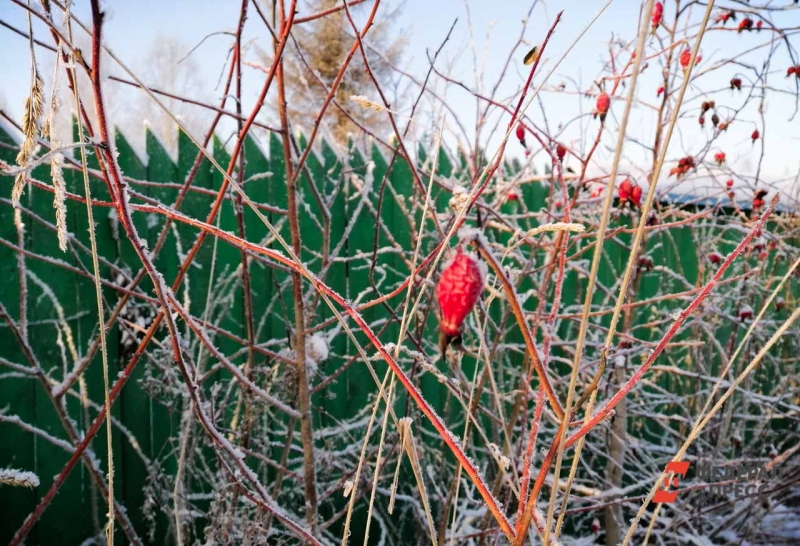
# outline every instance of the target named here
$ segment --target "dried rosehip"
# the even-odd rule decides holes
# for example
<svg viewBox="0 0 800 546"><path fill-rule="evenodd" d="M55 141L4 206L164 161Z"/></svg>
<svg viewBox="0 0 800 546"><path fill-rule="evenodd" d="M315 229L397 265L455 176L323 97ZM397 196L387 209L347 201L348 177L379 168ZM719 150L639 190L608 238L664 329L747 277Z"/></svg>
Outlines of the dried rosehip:
<svg viewBox="0 0 800 546"><path fill-rule="evenodd" d="M744 18L740 23L738 27L738 33L740 33L744 30L751 31L753 26L753 20L749 18Z"/></svg>
<svg viewBox="0 0 800 546"><path fill-rule="evenodd" d="M598 534L600 530L600 523L598 519L594 518L591 523L590 528L592 533L594 534Z"/></svg>
<svg viewBox="0 0 800 546"><path fill-rule="evenodd" d="M462 328L462 324L477 302L483 290L485 273L479 264L475 256L465 253L459 247L450 263L446 266L439 279L436 289L440 315L440 331L447 341L460 335ZM443 352L447 345L446 341L442 345Z"/></svg>
<svg viewBox="0 0 800 546"><path fill-rule="evenodd" d="M760 209L764 204L764 197L768 194L768 190L758 190L755 194L752 206L754 210Z"/></svg>
<svg viewBox="0 0 800 546"><path fill-rule="evenodd" d="M782 310L785 306L785 302L784 298L780 297L777 297L775 301L775 306L778 311Z"/></svg>
<svg viewBox="0 0 800 546"><path fill-rule="evenodd" d="M751 135L752 142L755 143L755 142L760 136L760 134L758 130L756 128Z"/></svg>
<svg viewBox="0 0 800 546"><path fill-rule="evenodd" d="M604 122L607 113L610 106L610 98L607 93L603 92L598 97L596 103L596 114L594 115L599 115L601 122Z"/></svg>
<svg viewBox="0 0 800 546"><path fill-rule="evenodd" d="M649 256L640 256L638 260L638 266L639 270L650 271L654 267L654 263L653 259Z"/></svg>
<svg viewBox="0 0 800 546"><path fill-rule="evenodd" d="M651 211L647 219L646 224L648 226L655 226L660 224L660 221L658 216L656 212L655 211Z"/></svg>
<svg viewBox="0 0 800 546"><path fill-rule="evenodd" d="M701 127L704 126L705 122L705 117L702 115L701 114L698 121Z"/></svg>
<svg viewBox="0 0 800 546"><path fill-rule="evenodd" d="M729 123L731 122L725 121L720 123L719 124L718 129L721 133L721 131L726 131L729 126Z"/></svg>
<svg viewBox="0 0 800 546"><path fill-rule="evenodd" d="M722 263L723 259L722 255L717 252L713 252L709 254L708 258L711 263L715 265L718 265Z"/></svg>
<svg viewBox="0 0 800 546"><path fill-rule="evenodd" d="M730 86L731 90L735 89L741 91L742 81L740 78L732 78L730 82Z"/></svg>
<svg viewBox="0 0 800 546"><path fill-rule="evenodd" d="M701 109L702 113L704 113L708 111L711 107L711 103L707 101L704 101L701 105Z"/></svg>
<svg viewBox="0 0 800 546"><path fill-rule="evenodd" d="M714 127L718 127L719 122L719 118L717 114L715 112L712 116L712 122L714 126Z"/></svg>
<svg viewBox="0 0 800 546"><path fill-rule="evenodd" d="M745 304L739 309L738 316L741 321L750 320L753 318L753 310L750 306Z"/></svg>
<svg viewBox="0 0 800 546"><path fill-rule="evenodd" d="M558 143L556 147L556 154L559 161L563 161L564 158L566 154L566 148L563 144L559 143Z"/></svg>

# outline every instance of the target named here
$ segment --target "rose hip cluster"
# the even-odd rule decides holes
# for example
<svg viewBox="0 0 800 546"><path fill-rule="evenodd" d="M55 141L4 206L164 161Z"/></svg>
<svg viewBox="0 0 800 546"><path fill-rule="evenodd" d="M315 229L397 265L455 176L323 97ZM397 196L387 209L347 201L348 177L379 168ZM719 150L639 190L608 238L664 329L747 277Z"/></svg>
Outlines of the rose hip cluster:
<svg viewBox="0 0 800 546"><path fill-rule="evenodd" d="M677 167L673 167L670 171L670 176L677 175L679 179L691 169L696 167L695 160L693 156L687 156L680 159Z"/></svg>
<svg viewBox="0 0 800 546"><path fill-rule="evenodd" d="M621 182L618 188L618 196L622 204L629 202L637 208L641 207L642 187L634 183L629 179L627 178Z"/></svg>

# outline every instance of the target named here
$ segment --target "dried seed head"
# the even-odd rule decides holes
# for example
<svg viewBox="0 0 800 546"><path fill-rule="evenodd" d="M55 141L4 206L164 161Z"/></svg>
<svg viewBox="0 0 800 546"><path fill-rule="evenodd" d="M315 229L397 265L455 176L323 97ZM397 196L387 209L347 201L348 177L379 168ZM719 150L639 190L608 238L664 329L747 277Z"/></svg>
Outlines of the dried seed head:
<svg viewBox="0 0 800 546"><path fill-rule="evenodd" d="M369 99L365 96L357 95L353 95L348 99L351 101L366 109L370 109L376 111L383 111L385 108L381 105Z"/></svg>

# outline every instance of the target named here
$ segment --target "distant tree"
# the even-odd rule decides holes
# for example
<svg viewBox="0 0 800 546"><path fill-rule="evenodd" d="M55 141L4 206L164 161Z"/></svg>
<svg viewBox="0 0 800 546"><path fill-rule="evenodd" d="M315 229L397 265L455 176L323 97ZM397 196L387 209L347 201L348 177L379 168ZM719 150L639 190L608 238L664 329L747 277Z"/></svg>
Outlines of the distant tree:
<svg viewBox="0 0 800 546"><path fill-rule="evenodd" d="M354 40L354 33L344 10L339 10L313 22L296 27L294 31L299 52L296 48L287 57L286 73L287 99L289 112L294 121L302 127L310 127ZM400 61L406 41L404 34L391 31L392 22L396 21L396 12L382 13L365 37L364 43L370 68L390 101L395 99L392 65ZM385 120L385 113L357 107L348 101L350 95L364 95L380 103L373 83L365 68L361 54L357 51L334 97L359 122L368 127L375 127L379 120ZM333 137L340 141L345 141L348 134L356 132L356 126L341 110L332 105L328 110L324 122L328 124ZM314 0L311 4L313 12L319 12L341 4L335 0ZM358 25L369 6L350 7L354 19Z"/></svg>

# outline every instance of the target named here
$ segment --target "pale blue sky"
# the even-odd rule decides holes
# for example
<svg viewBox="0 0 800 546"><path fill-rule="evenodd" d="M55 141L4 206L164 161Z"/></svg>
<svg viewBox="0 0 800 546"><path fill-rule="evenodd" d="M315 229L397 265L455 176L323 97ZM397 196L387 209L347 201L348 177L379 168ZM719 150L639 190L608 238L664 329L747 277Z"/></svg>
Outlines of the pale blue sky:
<svg viewBox="0 0 800 546"><path fill-rule="evenodd" d="M390 7L401 7L396 27L407 31L409 40L402 66L421 78L428 67L425 49L436 50L456 16L458 24L437 66L444 69L454 62L448 72L455 78L475 88L472 43L486 76L484 88L491 88L521 30L521 20L530 7L530 2L487 0L391 0ZM193 47L211 32L235 29L240 2L216 0L114 0L103 3L108 13L105 35L108 45L135 70L142 70L144 57L160 35L170 35ZM749 136L757 126L766 139L761 173L764 180L787 186L800 167L800 115L792 122L787 121L794 109L794 82L783 77L790 60L782 46L774 56L769 83L785 91L768 93L763 127L754 101L740 113L734 125L711 149L724 149L733 168L745 178L755 173L761 145L752 146ZM590 89L608 55L608 43L613 34L627 41L635 36L640 1L615 0L557 71L549 84L579 82L581 91ZM525 37L531 43L540 43L559 9L565 14L545 55L545 70L556 60L605 2L553 0L537 4ZM27 90L29 76L27 42L0 26L0 105L18 119ZM595 135L597 122L586 115L576 120L577 115L591 111L595 99L546 91L541 95L551 130L561 123L568 124L559 138L582 150L588 145L580 136ZM769 43L767 32L743 34L710 30L703 46L702 71L734 52ZM696 88L687 92L687 114L671 144L669 158L698 152L710 131L710 118L704 131L697 123L698 108L703 99ZM210 38L192 55L211 94L204 98L216 102L213 89L225 59L230 37L218 36ZM737 72L747 81L753 72L729 64L699 81L700 89L720 91L707 96L724 108L739 108L745 97L728 91L728 80ZM438 81L434 84L471 129L474 125L475 101L468 93ZM634 109L628 136L646 143L653 142L653 111L642 103ZM661 65L653 64L639 79L640 98L651 106L656 104L655 91L659 84ZM640 177L639 165L649 166L651 154L633 142L626 145L623 168ZM498 97L508 102L517 94L524 77L522 63L516 59ZM0 3L0 19L20 29L28 26L23 10L9 2ZM264 76L254 70L245 76L245 111L250 107ZM616 134L608 130L597 156L600 171L608 166ZM268 37L254 14L248 22L246 38L268 45ZM781 27L800 20L800 9L774 19ZM88 0L77 0L75 10L79 17L89 23ZM764 47L740 60L760 65L765 57ZM544 123L540 106L535 103L528 112L537 123ZM694 6L690 21L697 24L702 16L701 7ZM41 65L50 67L51 53L39 52ZM51 37L37 24L36 36L49 43ZM521 156L519 145L513 140L508 150L511 155ZM300 15L311 13L305 1L298 1ZM466 6L469 5L474 41L470 37ZM435 111L420 122L431 123L440 113ZM669 20L674 12L669 1L664 15ZM621 116L621 106L613 106L614 115ZM793 44L800 44L796 34L790 38ZM489 150L496 141L496 136L489 141ZM367 88L364 95L376 96Z"/></svg>

